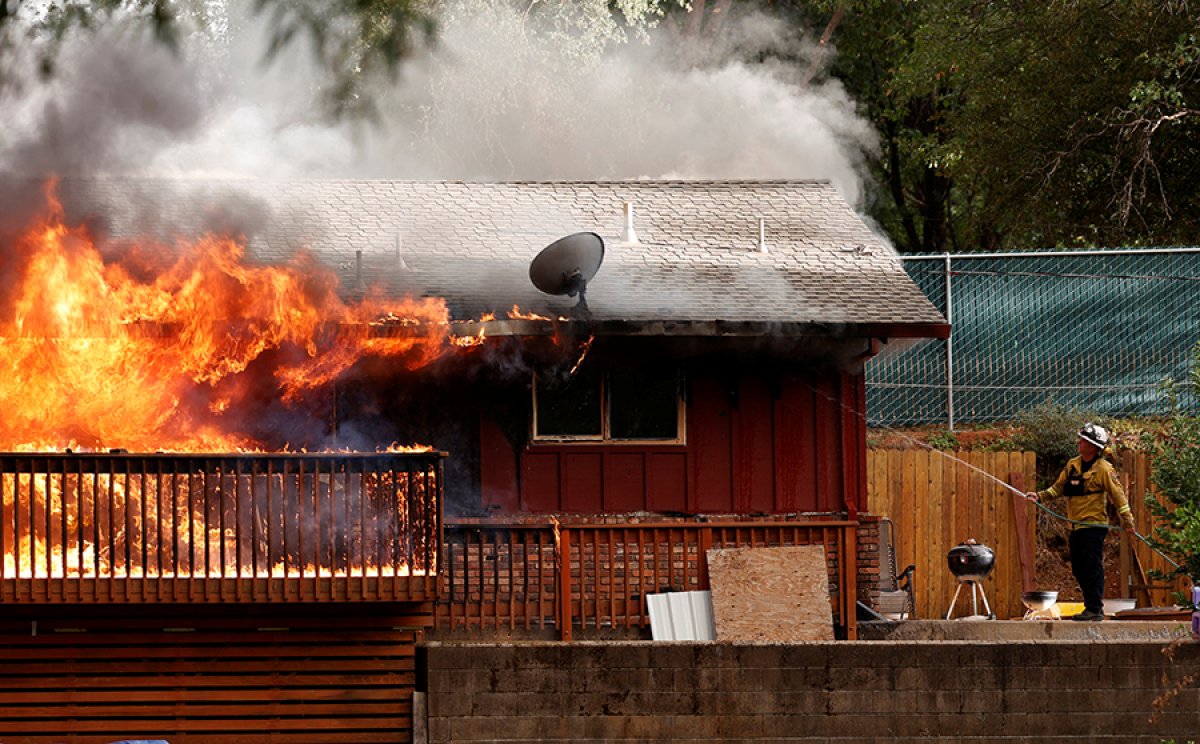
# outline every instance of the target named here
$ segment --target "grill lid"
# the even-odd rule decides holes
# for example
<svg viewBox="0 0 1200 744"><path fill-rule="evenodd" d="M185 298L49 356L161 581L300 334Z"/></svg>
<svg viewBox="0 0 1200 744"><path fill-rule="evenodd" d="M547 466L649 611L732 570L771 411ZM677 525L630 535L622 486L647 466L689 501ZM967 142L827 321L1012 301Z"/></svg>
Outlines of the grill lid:
<svg viewBox="0 0 1200 744"><path fill-rule="evenodd" d="M995 559L994 551L990 547L978 543L972 538L956 546L948 552L947 559L949 569L961 582L981 581L989 575L994 567Z"/></svg>

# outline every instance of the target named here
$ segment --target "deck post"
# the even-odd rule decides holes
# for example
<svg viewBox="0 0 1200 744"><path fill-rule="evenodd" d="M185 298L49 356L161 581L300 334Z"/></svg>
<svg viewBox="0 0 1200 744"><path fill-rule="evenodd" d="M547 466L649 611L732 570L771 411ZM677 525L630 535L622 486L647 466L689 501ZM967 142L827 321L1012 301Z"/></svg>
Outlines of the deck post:
<svg viewBox="0 0 1200 744"><path fill-rule="evenodd" d="M557 554L558 581L557 590L559 609L558 618L560 639L564 641L571 641L573 636L571 605L571 569L570 558L571 530L564 526L560 531Z"/></svg>

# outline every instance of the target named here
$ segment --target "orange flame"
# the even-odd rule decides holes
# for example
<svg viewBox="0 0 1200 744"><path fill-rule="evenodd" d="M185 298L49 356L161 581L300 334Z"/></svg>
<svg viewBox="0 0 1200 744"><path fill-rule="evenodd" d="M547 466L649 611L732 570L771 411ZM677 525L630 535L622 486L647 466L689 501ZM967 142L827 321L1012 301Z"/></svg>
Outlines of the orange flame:
<svg viewBox="0 0 1200 744"><path fill-rule="evenodd" d="M53 181L47 187L48 213L12 245L0 246L10 257L15 284L0 293L0 450L122 447L142 451L223 451L260 449L265 445L242 432L238 419L267 397L292 407L329 385L365 356L387 356L415 369L455 350L448 342L448 310L440 299L388 301L376 293L351 306L338 298L336 277L305 252L283 267L247 263L243 242L211 234L173 249L143 243L122 259L106 259L84 228L66 225ZM150 278L128 256L173 252L173 264Z"/></svg>
<svg viewBox="0 0 1200 744"><path fill-rule="evenodd" d="M521 320L538 320L549 321L551 318L531 312L528 313L522 312L518 305L513 305L512 309L508 312L508 316L510 319Z"/></svg>

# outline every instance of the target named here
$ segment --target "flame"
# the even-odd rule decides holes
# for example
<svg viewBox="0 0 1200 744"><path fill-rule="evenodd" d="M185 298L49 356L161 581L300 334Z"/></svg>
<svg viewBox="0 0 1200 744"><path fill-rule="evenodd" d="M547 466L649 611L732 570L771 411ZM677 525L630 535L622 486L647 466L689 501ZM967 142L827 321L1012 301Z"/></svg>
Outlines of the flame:
<svg viewBox="0 0 1200 744"><path fill-rule="evenodd" d="M474 335L454 336L451 339L451 343L462 348L469 348L482 345L486 339L486 331L481 329L479 333Z"/></svg>
<svg viewBox="0 0 1200 744"><path fill-rule="evenodd" d="M295 407L327 395L329 387L365 356L389 357L408 368L422 367L464 345L479 345L484 337L449 340L448 310L441 299L392 301L370 291L362 301L350 305L338 298L336 277L306 252L284 266L255 265L247 260L244 242L212 234L171 247L141 242L118 258L104 255L85 228L67 225L52 180L46 187L47 210L41 220L10 245L0 246L8 256L12 284L0 292L0 450L122 447L134 451L254 451L272 446L247 434L241 421L267 404ZM172 263L148 277L146 256L173 255Z"/></svg>
<svg viewBox="0 0 1200 744"><path fill-rule="evenodd" d="M409 538L408 496L425 488L419 476L398 482L389 474L369 475L351 483L312 475L285 483L276 475L275 507L286 501L292 509L291 520L250 506L251 481L263 475L223 476L232 491L209 485L199 474L174 474L146 477L124 473L60 474L0 473L0 506L8 517L0 526L5 549L0 559L0 578L233 578L390 577L426 574L426 569L411 567L395 549ZM303 537L297 521L309 525Z"/></svg>
<svg viewBox="0 0 1200 744"><path fill-rule="evenodd" d="M518 305L513 305L512 309L508 312L508 316L510 319L521 320L535 320L550 321L549 317L530 312L526 313L521 311Z"/></svg>

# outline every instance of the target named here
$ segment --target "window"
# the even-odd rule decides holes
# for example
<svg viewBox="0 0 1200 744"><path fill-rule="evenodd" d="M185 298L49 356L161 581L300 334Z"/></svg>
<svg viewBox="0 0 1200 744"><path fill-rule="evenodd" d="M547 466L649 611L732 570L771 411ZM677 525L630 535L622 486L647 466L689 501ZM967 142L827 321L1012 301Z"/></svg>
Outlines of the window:
<svg viewBox="0 0 1200 744"><path fill-rule="evenodd" d="M683 410L681 403L679 373L675 370L648 369L644 370L584 370L565 380L539 375L534 380L534 440L569 440L635 442L639 441L682 442Z"/></svg>

